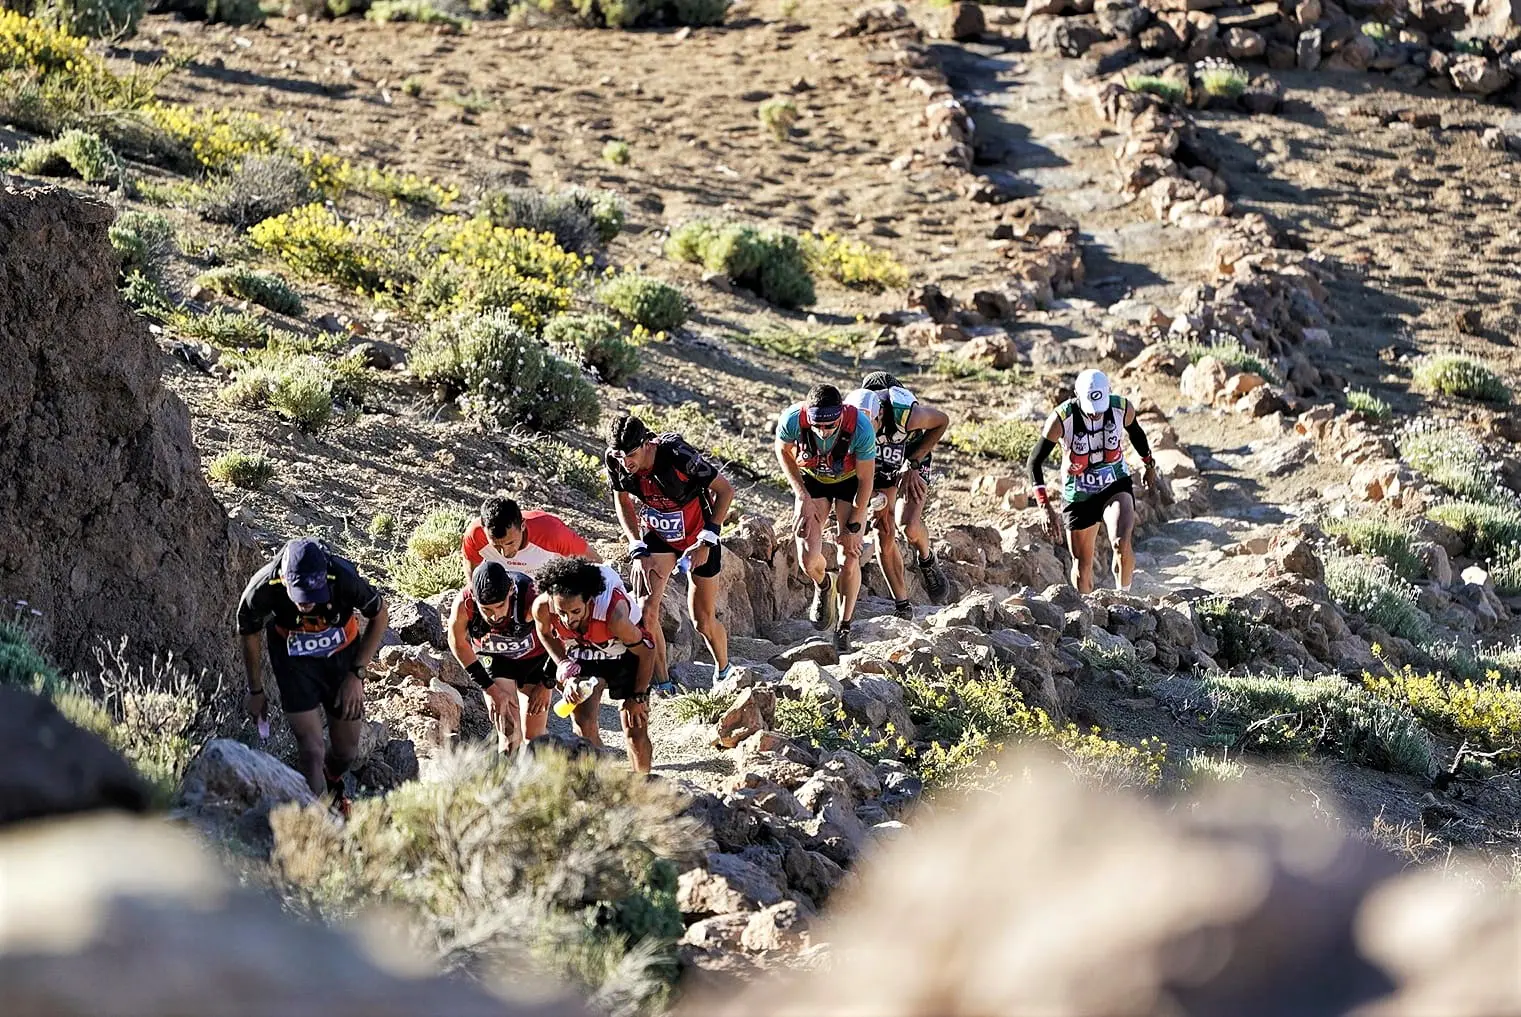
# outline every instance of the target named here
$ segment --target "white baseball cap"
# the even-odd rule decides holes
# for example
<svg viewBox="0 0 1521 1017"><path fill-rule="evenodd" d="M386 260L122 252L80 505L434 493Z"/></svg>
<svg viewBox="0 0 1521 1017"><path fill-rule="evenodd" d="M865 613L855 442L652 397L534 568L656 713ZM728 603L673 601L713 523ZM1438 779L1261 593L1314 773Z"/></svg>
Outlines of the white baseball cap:
<svg viewBox="0 0 1521 1017"><path fill-rule="evenodd" d="M852 391L844 397L844 402L848 405L853 405L866 414L874 423L878 420L882 406L882 399L881 394L875 391L863 388Z"/></svg>
<svg viewBox="0 0 1521 1017"><path fill-rule="evenodd" d="M1103 372L1096 369L1086 369L1077 376L1075 387L1075 393L1080 406L1088 414L1099 414L1109 410L1110 386L1108 378Z"/></svg>

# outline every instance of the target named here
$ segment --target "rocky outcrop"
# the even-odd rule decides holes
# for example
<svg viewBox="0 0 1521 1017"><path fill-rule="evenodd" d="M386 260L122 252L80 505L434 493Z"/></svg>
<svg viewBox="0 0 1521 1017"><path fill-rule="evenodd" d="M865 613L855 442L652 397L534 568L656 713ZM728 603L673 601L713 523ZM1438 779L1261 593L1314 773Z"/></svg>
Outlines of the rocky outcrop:
<svg viewBox="0 0 1521 1017"><path fill-rule="evenodd" d="M272 1014L323 1014L332 1017L398 1017L445 1013L462 1017L577 1017L586 1011L564 998L509 1004L467 980L400 975L359 942L315 922L300 921L283 913L276 902L234 888L215 862L187 836L158 821L92 818L35 824L0 837L0 868L7 876L0 898L0 978L9 1017L137 1017L179 1013L223 1017L261 1017ZM416 950L407 949L408 965L415 974Z"/></svg>
<svg viewBox="0 0 1521 1017"><path fill-rule="evenodd" d="M150 804L149 790L134 769L101 739L69 722L50 701L26 691L0 685L0 827L39 817L100 810L146 811Z"/></svg>
<svg viewBox="0 0 1521 1017"><path fill-rule="evenodd" d="M171 651L195 667L222 668L233 664L232 612L247 566L230 536L227 518L202 475L184 403L160 383L160 354L143 323L116 294L117 259L106 238L114 210L59 189L6 190L0 196L0 405L0 600L25 600L40 612L41 639L64 668L88 666L97 638L130 636L134 652Z"/></svg>
<svg viewBox="0 0 1521 1017"><path fill-rule="evenodd" d="M697 997L681 1012L730 1017L851 1012L948 1017L988 1013L1146 1013L1264 1015L1286 1013L1487 1014L1514 1008L1517 997L1511 955L1521 930L1514 904L1500 895L1482 899L1462 882L1435 872L1402 875L1399 861L1341 833L1307 808L1289 806L1269 793L1236 788L1188 811L1108 794L1077 785L1037 759L1019 757L1005 767L1030 776L917 830L912 841L877 855L832 923L812 934L831 943L833 963L815 974L755 985L737 998Z"/></svg>

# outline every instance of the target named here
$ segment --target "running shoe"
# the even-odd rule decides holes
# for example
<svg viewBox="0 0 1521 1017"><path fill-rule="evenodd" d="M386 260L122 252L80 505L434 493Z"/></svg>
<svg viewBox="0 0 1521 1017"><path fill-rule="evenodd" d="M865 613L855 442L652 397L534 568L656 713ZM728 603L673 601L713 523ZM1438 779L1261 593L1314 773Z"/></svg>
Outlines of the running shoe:
<svg viewBox="0 0 1521 1017"><path fill-rule="evenodd" d="M649 688L650 693L659 697L666 698L677 696L682 693L682 686L672 678L659 682L652 682Z"/></svg>
<svg viewBox="0 0 1521 1017"><path fill-rule="evenodd" d="M947 578L937 559L932 554L927 558L918 559L918 565L926 592L933 603L942 604L949 590L949 586Z"/></svg>
<svg viewBox="0 0 1521 1017"><path fill-rule="evenodd" d="M914 617L911 603L907 600L895 601L894 613L896 617L906 620L910 620Z"/></svg>
<svg viewBox="0 0 1521 1017"><path fill-rule="evenodd" d="M816 630L822 631L830 627L837 616L838 607L837 581L834 573L828 573L824 584L816 585L808 610L807 617Z"/></svg>
<svg viewBox="0 0 1521 1017"><path fill-rule="evenodd" d="M835 631L833 640L835 649L839 655L843 655L852 652L851 633L849 624L843 624Z"/></svg>

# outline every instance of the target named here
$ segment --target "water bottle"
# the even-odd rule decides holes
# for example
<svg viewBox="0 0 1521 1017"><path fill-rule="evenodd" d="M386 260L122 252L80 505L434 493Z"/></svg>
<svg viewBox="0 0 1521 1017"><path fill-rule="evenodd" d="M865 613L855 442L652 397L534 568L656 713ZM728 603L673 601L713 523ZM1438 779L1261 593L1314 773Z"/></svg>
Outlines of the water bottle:
<svg viewBox="0 0 1521 1017"><path fill-rule="evenodd" d="M588 678L571 684L571 688L576 692L576 701L572 701L569 697L569 690L562 690L560 698L553 706L554 713L562 719L570 717L578 705L595 690L596 678Z"/></svg>

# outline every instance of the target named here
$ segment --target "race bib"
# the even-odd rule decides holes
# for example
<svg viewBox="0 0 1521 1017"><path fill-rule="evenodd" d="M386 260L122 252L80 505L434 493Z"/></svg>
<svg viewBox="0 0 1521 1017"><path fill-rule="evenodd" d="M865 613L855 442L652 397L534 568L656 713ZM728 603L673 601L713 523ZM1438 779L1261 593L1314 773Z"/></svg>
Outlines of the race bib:
<svg viewBox="0 0 1521 1017"><path fill-rule="evenodd" d="M667 541L676 541L686 538L686 522L684 513L680 511L661 512L645 506L641 512L642 520L647 531Z"/></svg>
<svg viewBox="0 0 1521 1017"><path fill-rule="evenodd" d="M516 638L497 633L487 633L480 641L480 652L515 659L523 657L533 649L534 639L532 635Z"/></svg>
<svg viewBox="0 0 1521 1017"><path fill-rule="evenodd" d="M287 637L287 652L290 657L328 657L342 649L347 644L347 637L344 629L336 627L314 632L291 632Z"/></svg>
<svg viewBox="0 0 1521 1017"><path fill-rule="evenodd" d="M1110 463L1092 466L1076 477L1076 486L1081 490L1088 492L1095 492L1102 491L1117 481L1117 464Z"/></svg>
<svg viewBox="0 0 1521 1017"><path fill-rule="evenodd" d="M579 661L601 661L612 660L622 657L628 649L621 641L614 640L604 645L581 643L567 649L572 658Z"/></svg>
<svg viewBox="0 0 1521 1017"><path fill-rule="evenodd" d="M899 467L903 464L905 457L905 448L901 445L895 444L891 445L879 446L877 457L880 465L891 467Z"/></svg>

